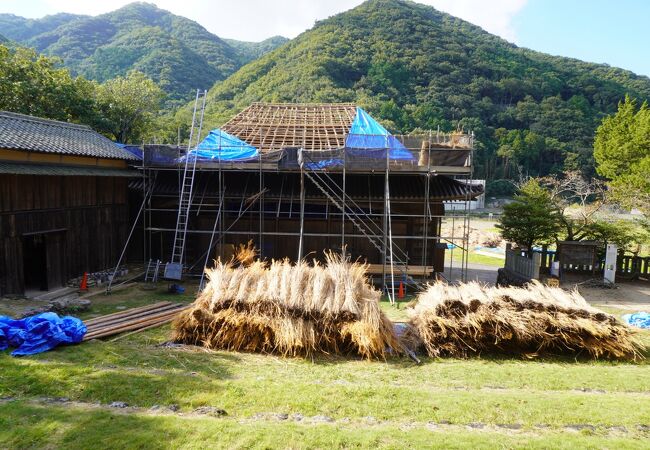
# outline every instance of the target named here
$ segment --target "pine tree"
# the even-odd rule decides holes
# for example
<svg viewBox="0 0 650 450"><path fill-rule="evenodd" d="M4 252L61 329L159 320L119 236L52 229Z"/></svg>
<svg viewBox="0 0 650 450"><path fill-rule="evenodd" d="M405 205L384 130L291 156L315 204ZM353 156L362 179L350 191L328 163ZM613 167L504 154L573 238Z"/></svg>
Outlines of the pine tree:
<svg viewBox="0 0 650 450"><path fill-rule="evenodd" d="M531 179L525 185L521 187L513 202L505 206L500 221L496 226L500 231L505 240L516 243L520 247L530 251L535 244L545 244L553 242L556 238L560 230L560 214L554 204L548 191L542 187L537 180Z"/></svg>
<svg viewBox="0 0 650 450"><path fill-rule="evenodd" d="M594 147L594 155L597 165L597 172L610 180L609 184L614 198L626 207L639 209L650 215L650 108L645 101L639 109L635 100L626 95L625 101L620 103L617 113L604 119L597 131Z"/></svg>

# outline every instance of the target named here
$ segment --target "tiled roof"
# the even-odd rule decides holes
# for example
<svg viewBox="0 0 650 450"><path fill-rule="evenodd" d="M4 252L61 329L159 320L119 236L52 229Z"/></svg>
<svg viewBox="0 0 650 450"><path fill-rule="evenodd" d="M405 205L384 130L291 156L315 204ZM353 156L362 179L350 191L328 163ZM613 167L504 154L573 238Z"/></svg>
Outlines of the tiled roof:
<svg viewBox="0 0 650 450"><path fill-rule="evenodd" d="M25 175L67 176L96 176L119 177L136 177L140 176L137 170L96 167L98 166L77 166L53 164L13 163L0 161L0 174Z"/></svg>
<svg viewBox="0 0 650 450"><path fill-rule="evenodd" d="M0 148L59 154L123 160L137 160L137 158L87 126L38 118L21 114L0 111Z"/></svg>

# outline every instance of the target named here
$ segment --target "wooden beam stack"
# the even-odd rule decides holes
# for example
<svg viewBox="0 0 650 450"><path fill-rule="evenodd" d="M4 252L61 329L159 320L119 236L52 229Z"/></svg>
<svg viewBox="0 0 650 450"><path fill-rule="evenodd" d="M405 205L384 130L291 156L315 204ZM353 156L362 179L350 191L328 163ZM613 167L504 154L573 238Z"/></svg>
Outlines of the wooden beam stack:
<svg viewBox="0 0 650 450"><path fill-rule="evenodd" d="M95 318L83 322L87 327L87 332L83 340L85 341L93 339L103 338L122 333L127 332L141 331L159 326L172 321L182 310L188 307L188 305L169 302L159 302L159 303L131 309Z"/></svg>

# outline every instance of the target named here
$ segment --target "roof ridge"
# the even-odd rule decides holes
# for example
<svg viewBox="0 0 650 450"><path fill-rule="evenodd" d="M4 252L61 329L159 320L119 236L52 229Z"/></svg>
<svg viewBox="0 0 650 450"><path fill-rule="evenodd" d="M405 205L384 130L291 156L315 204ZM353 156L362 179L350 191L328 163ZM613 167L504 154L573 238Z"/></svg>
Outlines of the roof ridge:
<svg viewBox="0 0 650 450"><path fill-rule="evenodd" d="M7 111L0 111L0 116L4 116L10 118L14 118L19 120L28 121L44 124L52 126L56 126L69 128L73 128L86 131L94 131L90 126L82 124L78 124L50 119L47 119L29 115Z"/></svg>

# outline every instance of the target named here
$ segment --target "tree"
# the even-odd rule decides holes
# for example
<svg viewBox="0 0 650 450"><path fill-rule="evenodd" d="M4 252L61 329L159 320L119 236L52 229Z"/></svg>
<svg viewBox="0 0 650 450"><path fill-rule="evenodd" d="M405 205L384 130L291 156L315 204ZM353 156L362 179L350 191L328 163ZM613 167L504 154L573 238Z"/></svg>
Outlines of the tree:
<svg viewBox="0 0 650 450"><path fill-rule="evenodd" d="M109 135L120 143L138 143L149 134L153 127L157 111L159 110L161 101L164 95L162 90L150 79L140 72L132 71L125 77L118 77L108 81L98 87L97 92L97 103L102 117L98 125L101 131Z"/></svg>
<svg viewBox="0 0 650 450"><path fill-rule="evenodd" d="M89 124L95 121L94 100L95 84L81 77L73 78L66 68L57 67L59 60L38 55L34 50L23 48L10 49L0 44L0 110L4 110L64 121L81 122Z"/></svg>
<svg viewBox="0 0 650 450"><path fill-rule="evenodd" d="M649 234L646 228L628 220L621 220L613 222L599 220L590 224L587 231L589 238L600 242L604 248L611 243L616 244L620 252L629 252L636 255L641 251L642 247L650 238Z"/></svg>
<svg viewBox="0 0 650 450"><path fill-rule="evenodd" d="M594 148L594 155L597 165L597 172L610 180L609 185L612 191L612 195L618 202L627 207L641 209L646 215L650 215L650 108L646 101L638 109L636 101L626 95L625 101L620 103L616 114L605 118L596 133Z"/></svg>
<svg viewBox="0 0 650 450"><path fill-rule="evenodd" d="M547 244L555 240L560 229L560 214L553 203L549 193L536 179L529 179L520 189L513 202L505 206L500 221L496 226L501 232L503 238L520 246L530 251L535 244Z"/></svg>
<svg viewBox="0 0 650 450"><path fill-rule="evenodd" d="M564 229L566 240L579 241L586 238L589 234L589 227L593 223L595 215L602 209L606 201L606 188L603 182L597 179L587 180L577 171L565 172L561 177L547 177L539 178L539 183L548 190L551 201L558 212L561 225Z"/></svg>

